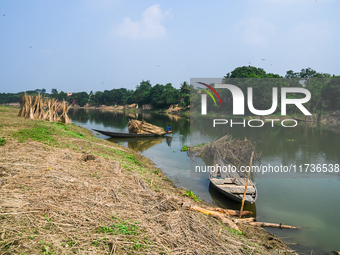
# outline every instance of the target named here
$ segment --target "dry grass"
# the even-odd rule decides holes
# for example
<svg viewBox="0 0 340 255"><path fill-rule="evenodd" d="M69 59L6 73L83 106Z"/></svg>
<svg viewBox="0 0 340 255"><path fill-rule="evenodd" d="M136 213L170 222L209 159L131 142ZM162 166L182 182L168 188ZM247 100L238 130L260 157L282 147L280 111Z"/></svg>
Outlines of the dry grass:
<svg viewBox="0 0 340 255"><path fill-rule="evenodd" d="M267 254L290 253L289 249L281 242L271 235L257 227L243 227L244 233L236 232L215 219L197 212L184 210L172 198L182 197L182 191L174 186L161 172L156 170L150 161L131 150L93 137L91 132L72 125L65 131L64 126L58 127L51 123L15 117L17 110L6 108L7 112L0 112L0 137L5 137L7 143L0 148L0 254L184 254ZM41 130L50 129L49 138L38 141L30 139L19 142L22 130L37 128L36 124Z"/></svg>
<svg viewBox="0 0 340 255"><path fill-rule="evenodd" d="M211 143L206 144L202 146L194 147L190 149L191 157L194 153L197 157L212 159L216 160L220 158L225 160L238 167L242 165L248 165L250 161L252 151L254 151L254 155L253 160L255 162L260 160L261 153L256 150L256 142L247 139L241 140L234 139L231 135L225 135L216 141Z"/></svg>

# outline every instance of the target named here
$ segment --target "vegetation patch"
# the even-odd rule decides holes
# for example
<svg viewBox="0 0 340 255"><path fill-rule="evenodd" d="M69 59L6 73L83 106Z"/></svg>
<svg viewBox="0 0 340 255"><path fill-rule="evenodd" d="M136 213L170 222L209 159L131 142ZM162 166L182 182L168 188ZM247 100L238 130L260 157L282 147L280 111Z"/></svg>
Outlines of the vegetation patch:
<svg viewBox="0 0 340 255"><path fill-rule="evenodd" d="M113 224L109 227L105 226L101 226L97 231L99 233L107 233L115 235L140 235L140 233L138 230L138 224L141 222L136 221L135 224L132 224L127 221L126 221L122 223L115 223Z"/></svg>
<svg viewBox="0 0 340 255"><path fill-rule="evenodd" d="M181 149L181 151L188 151L189 149L190 148L186 145L183 145Z"/></svg>
<svg viewBox="0 0 340 255"><path fill-rule="evenodd" d="M185 194L187 195L185 196L187 196L194 200L194 201L199 202L203 200L201 199L195 194L190 190L187 190Z"/></svg>
<svg viewBox="0 0 340 255"><path fill-rule="evenodd" d="M6 144L6 142L5 138L0 138L0 146L2 146Z"/></svg>
<svg viewBox="0 0 340 255"><path fill-rule="evenodd" d="M17 138L19 142L23 142L29 139L39 142L53 142L55 141L53 137L51 136L53 132L49 127L41 125L37 126L37 125L32 128L23 129L13 133L13 137Z"/></svg>

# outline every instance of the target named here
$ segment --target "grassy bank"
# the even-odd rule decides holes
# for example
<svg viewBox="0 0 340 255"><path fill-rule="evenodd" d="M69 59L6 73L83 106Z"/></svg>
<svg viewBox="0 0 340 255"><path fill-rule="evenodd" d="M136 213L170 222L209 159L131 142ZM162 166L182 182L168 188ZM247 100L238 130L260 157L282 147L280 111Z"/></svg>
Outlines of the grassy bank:
<svg viewBox="0 0 340 255"><path fill-rule="evenodd" d="M175 201L179 199L195 204L197 203L186 196L184 191L174 186L170 180L146 158L125 147L96 138L90 131L75 125L67 125L17 117L18 109L0 106L0 254L291 254L290 249L276 237L257 227L239 225L242 231L236 231L216 219L198 212L185 210Z"/></svg>

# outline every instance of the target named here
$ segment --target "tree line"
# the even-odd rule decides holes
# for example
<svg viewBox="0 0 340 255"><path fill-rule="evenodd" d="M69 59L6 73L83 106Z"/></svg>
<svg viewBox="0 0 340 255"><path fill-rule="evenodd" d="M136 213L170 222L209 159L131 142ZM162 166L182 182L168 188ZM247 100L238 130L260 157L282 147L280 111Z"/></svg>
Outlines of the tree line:
<svg viewBox="0 0 340 255"><path fill-rule="evenodd" d="M137 103L139 106L147 104L151 104L155 108L167 108L173 104L178 104L183 107L190 105L190 85L186 82L182 82L180 89L174 88L171 83L165 85L157 84L154 86L148 81L143 81L138 85L137 85L135 90L130 90L123 88L92 92L89 93L85 92L77 92L70 95L62 91L58 92L57 89L52 89L50 93L46 93L46 89L38 89L25 92L29 95L35 95L40 93L45 95L43 96L57 99L60 101L66 101L70 103L74 103L80 106L88 105L91 106L97 106L104 105L109 106L130 104ZM0 93L0 104L20 102L20 94L23 94L24 92L18 93Z"/></svg>
<svg viewBox="0 0 340 255"><path fill-rule="evenodd" d="M292 70L287 71L284 77L277 74L267 73L264 69L251 66L236 67L234 70L224 76L223 82L237 85L243 92L246 96L248 87L253 87L253 97L254 107L259 110L265 110L271 108L272 102L272 88L276 86L280 92L280 87L303 87L309 90L312 94L312 98L307 104L307 108L312 112L319 112L329 108L331 110L340 108L340 89L338 76L317 72L310 68L302 69L299 73ZM46 89L38 89L25 92L29 95L35 95L40 93L47 97L58 99L60 101L64 100L70 103L75 103L81 106L87 105L92 106L107 105L105 106L132 104L137 103L140 107L146 104L150 104L155 108L167 108L173 104L178 104L183 107L189 106L191 101L191 106L195 106L200 107L200 93L203 92L186 82L182 83L180 89L174 88L171 83L165 85L157 84L153 86L149 81L143 81L137 86L135 90L129 90L125 88L114 89L87 93L88 92L76 92L69 96L65 92L52 89L50 93L46 93ZM0 104L20 102L20 96L23 92L18 93L0 93ZM229 90L222 89L218 91L228 110L232 107L232 96ZM213 100L208 98L208 108L215 106ZM303 95L295 94L290 94L291 98L301 97ZM287 110L293 113L297 110L292 107ZM278 105L276 112L280 111L280 97ZM249 79L251 78L272 78L270 79ZM216 110L222 110L217 106Z"/></svg>
<svg viewBox="0 0 340 255"><path fill-rule="evenodd" d="M320 114L327 110L340 110L340 80L340 76L330 75L331 74L317 72L310 68L302 69L299 73L292 70L287 71L284 77L277 74L267 73L263 69L250 66L243 66L235 69L223 78L222 83L227 84L232 84L238 86L242 91L245 96L245 108L246 114L252 115L247 106L247 91L248 87L253 87L253 95L252 100L254 108L258 110L267 110L271 108L272 104L273 87L278 88L278 104L274 114L281 112L281 96L280 92L282 87L300 87L309 90L311 94L311 99L303 105L313 114ZM217 104L208 95L207 104L207 108L215 112L232 112L233 100L231 92L227 89L216 89L224 106ZM191 106L193 109L200 110L201 98L200 94L205 92L200 89L195 89L192 85L191 90ZM287 105L287 114L302 113L299 109L293 105ZM286 98L302 98L306 95L299 93L289 93ZM216 101L218 102L217 98L213 95Z"/></svg>

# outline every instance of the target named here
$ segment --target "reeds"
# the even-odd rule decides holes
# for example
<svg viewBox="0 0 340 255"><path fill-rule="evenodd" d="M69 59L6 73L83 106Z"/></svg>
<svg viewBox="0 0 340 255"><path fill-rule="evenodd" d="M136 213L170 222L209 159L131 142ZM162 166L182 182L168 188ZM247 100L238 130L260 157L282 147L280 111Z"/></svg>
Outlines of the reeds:
<svg viewBox="0 0 340 255"><path fill-rule="evenodd" d="M57 99L45 99L39 94L36 96L31 96L26 94L20 96L20 104L21 106L19 111L18 116L33 119L47 120L51 122L62 122L66 124L70 124L70 120L67 114L68 111L71 106L64 101L60 103ZM62 111L61 115L57 114L59 109L63 110Z"/></svg>

